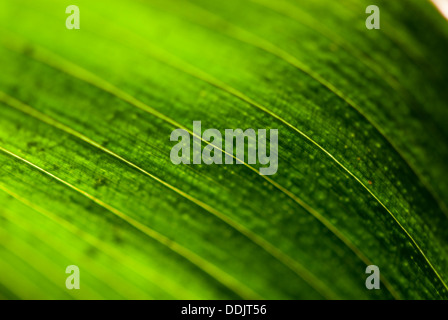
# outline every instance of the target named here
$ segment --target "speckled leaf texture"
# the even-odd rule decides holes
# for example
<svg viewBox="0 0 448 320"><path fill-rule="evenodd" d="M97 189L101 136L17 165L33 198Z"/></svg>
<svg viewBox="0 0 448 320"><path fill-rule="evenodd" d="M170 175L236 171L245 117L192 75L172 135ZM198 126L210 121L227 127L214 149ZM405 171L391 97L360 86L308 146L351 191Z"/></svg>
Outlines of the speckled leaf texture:
<svg viewBox="0 0 448 320"><path fill-rule="evenodd" d="M0 0L0 299L448 299L448 22L430 1L298 0ZM279 129L279 172L270 176L260 175L256 165L174 165L170 159L170 133L177 128L191 129L197 119L205 129ZM377 265L381 272L381 290L366 290L366 266ZM71 4L80 7L80 30L67 30L65 8ZM380 7L381 29L368 30L365 25L367 5ZM67 290L65 268L76 264L80 270L80 290Z"/></svg>

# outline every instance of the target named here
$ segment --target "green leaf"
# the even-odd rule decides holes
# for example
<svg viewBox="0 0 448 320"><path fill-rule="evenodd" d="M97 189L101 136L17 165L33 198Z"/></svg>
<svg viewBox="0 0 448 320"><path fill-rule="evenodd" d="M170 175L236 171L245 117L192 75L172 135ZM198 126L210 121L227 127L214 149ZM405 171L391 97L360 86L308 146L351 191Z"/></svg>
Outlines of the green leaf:
<svg viewBox="0 0 448 320"><path fill-rule="evenodd" d="M71 1L41 0L8 0L0 2L0 298L11 299L448 299L448 181L448 126L448 60L448 23L429 1L375 1L381 11L381 30L368 30L365 25L367 1L221 0L191 0L77 1L81 19L80 30L65 29L65 10ZM178 127L191 132L197 119L204 129L279 129L278 173L268 176L259 175L259 166L246 163L238 165L174 165L170 159L170 133ZM367 265L377 265L381 272L381 290L368 290L365 285ZM81 275L81 290L67 290L65 268L77 264Z"/></svg>

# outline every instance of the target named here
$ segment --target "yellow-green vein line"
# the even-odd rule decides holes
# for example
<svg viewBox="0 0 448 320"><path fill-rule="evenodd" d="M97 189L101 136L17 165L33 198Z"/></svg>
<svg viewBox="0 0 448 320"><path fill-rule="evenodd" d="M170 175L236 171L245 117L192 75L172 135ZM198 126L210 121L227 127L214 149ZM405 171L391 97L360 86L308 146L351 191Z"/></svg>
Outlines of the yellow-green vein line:
<svg viewBox="0 0 448 320"><path fill-rule="evenodd" d="M289 53L269 42L239 27L232 24L211 12L201 7L191 4L191 6L204 13L213 17L221 22L226 24L229 28L222 28L221 32L231 37L252 45L272 54L285 61L307 74L330 90L338 96L365 118L383 137L395 150L428 190L435 200L437 198L429 188L422 177L406 159L398 148L385 134L374 121L363 112L355 102L345 95L338 89L318 74L312 71L301 62ZM416 248L422 255L428 264L448 292L448 286L424 253L418 244L398 220L382 202L357 178L356 178L383 207L392 216L394 220L406 234ZM352 177L355 177L349 170L342 166L345 170L349 172ZM195 23L203 24L204 19L199 22L196 19ZM211 25L205 23L204 25L210 28ZM443 206L439 207L443 211ZM342 165L338 160L338 164ZM336 159L332 156L335 161Z"/></svg>
<svg viewBox="0 0 448 320"><path fill-rule="evenodd" d="M136 260L129 257L100 239L84 231L68 221L33 203L13 192L4 186L0 184L0 190L9 195L21 203L30 208L51 221L57 224L67 231L74 235L79 236L82 240L99 249L104 253L127 267L132 266L131 271L135 272L153 284L169 294L170 296L175 297L180 292L184 291L183 287L171 282L167 283L166 279L162 280L163 286L157 284L154 280L155 278L159 281L164 278L162 274L149 269ZM187 293L182 293L181 297L189 297ZM147 274L151 273L152 277Z"/></svg>

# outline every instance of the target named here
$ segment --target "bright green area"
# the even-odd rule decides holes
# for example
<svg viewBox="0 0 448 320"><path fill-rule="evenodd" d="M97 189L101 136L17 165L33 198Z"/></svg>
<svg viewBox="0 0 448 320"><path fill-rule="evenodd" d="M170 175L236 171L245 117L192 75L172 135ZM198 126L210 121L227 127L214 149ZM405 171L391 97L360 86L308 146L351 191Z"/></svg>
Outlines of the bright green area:
<svg viewBox="0 0 448 320"><path fill-rule="evenodd" d="M81 11L81 30L65 29L65 9L72 1L40 0L8 0L0 2L0 298L114 299L301 299L324 298L379 299L448 299L448 179L448 126L448 23L428 1L375 1L381 10L381 30L367 30L364 25L368 1L228 0L75 1ZM179 126L192 130L192 121L201 119L203 128L279 129L279 169L276 175L263 177L248 165L173 165L170 160L170 133ZM381 268L382 290L366 290L364 269L371 263ZM81 291L65 289L65 267L74 264L81 268Z"/></svg>

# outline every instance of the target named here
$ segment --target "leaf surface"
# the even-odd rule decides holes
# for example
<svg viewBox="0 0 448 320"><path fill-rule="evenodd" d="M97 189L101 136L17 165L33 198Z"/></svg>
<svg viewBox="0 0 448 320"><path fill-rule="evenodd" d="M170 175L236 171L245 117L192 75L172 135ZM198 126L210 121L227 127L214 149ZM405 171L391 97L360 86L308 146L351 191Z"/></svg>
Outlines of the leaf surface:
<svg viewBox="0 0 448 320"><path fill-rule="evenodd" d="M68 30L64 27L66 2L46 0L5 0L0 5L0 222L0 295L7 298L120 299L319 299L446 299L448 295L447 167L448 25L432 5L424 1L378 1L381 12L381 30L367 30L364 26L366 1L225 0L78 1L81 13L81 30ZM260 176L256 165L172 165L170 134L176 127L190 130L197 119L205 128L279 129L279 171L273 176ZM381 267L382 290L365 289L365 267L372 264ZM82 290L65 289L65 267L74 264L82 271Z"/></svg>

